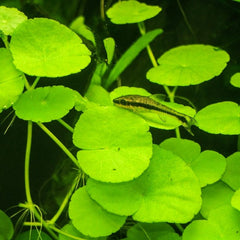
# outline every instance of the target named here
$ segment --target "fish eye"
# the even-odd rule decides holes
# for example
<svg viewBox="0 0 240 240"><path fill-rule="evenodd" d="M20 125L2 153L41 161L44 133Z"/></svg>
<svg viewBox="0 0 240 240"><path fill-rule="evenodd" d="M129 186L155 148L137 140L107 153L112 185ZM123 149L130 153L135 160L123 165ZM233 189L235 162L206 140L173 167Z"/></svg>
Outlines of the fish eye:
<svg viewBox="0 0 240 240"><path fill-rule="evenodd" d="M120 102L120 104L125 105L127 104L127 101L125 99L121 99Z"/></svg>

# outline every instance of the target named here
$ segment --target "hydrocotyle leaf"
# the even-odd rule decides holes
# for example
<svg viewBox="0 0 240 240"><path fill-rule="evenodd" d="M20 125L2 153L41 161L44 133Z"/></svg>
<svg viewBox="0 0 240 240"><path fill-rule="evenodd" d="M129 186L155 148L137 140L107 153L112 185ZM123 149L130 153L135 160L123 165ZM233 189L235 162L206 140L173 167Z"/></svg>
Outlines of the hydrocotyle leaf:
<svg viewBox="0 0 240 240"><path fill-rule="evenodd" d="M146 46L160 34L164 31L161 29L156 29L151 31L150 31L144 35L139 38L136 42L131 45L128 49L121 57L114 66L107 78L103 82L105 88L108 88L126 68L136 57Z"/></svg>
<svg viewBox="0 0 240 240"><path fill-rule="evenodd" d="M230 83L235 87L240 88L240 73L235 73L231 78Z"/></svg>
<svg viewBox="0 0 240 240"><path fill-rule="evenodd" d="M120 216L110 213L106 211L99 205L91 199L86 191L86 187L82 187L75 192L72 196L69 206L69 216L75 228L79 231L85 235L93 237L107 236L120 229L124 223L127 217Z"/></svg>
<svg viewBox="0 0 240 240"><path fill-rule="evenodd" d="M23 232L16 237L15 240L19 240L34 239L38 239L38 238L42 240L51 240L53 239L49 237L45 232L37 230L38 229L31 229L33 230Z"/></svg>
<svg viewBox="0 0 240 240"><path fill-rule="evenodd" d="M222 181L229 185L232 189L237 190L240 188L240 177L239 179L240 173L240 152L235 152L226 159L227 163L226 171L225 172L222 178Z"/></svg>
<svg viewBox="0 0 240 240"><path fill-rule="evenodd" d="M16 101L18 97L22 92L24 88L24 82L23 75L20 71L16 69L15 65L13 64L13 60L11 54L8 50L4 48L0 48L0 79L0 112L4 109L8 108Z"/></svg>
<svg viewBox="0 0 240 240"><path fill-rule="evenodd" d="M240 187L234 194L231 200L231 205L236 209L240 211Z"/></svg>
<svg viewBox="0 0 240 240"><path fill-rule="evenodd" d="M78 92L66 87L62 86L55 86L51 87L44 87L38 88L24 92L18 99L13 106L16 114L20 119L33 121L34 122L48 122L59 119L66 115L74 106L77 100Z"/></svg>
<svg viewBox="0 0 240 240"><path fill-rule="evenodd" d="M205 131L213 134L217 134L236 135L240 134L240 109L238 104L234 102L226 101L224 102L220 102L213 104L209 105L202 109L196 114L195 119L197 123L196 126Z"/></svg>
<svg viewBox="0 0 240 240"><path fill-rule="evenodd" d="M138 2L139 1L122 1L115 3L111 8L110 7L106 13L107 15L113 23L118 24L136 23L144 21L153 17L157 15L161 10L162 9L158 6L153 6Z"/></svg>
<svg viewBox="0 0 240 240"><path fill-rule="evenodd" d="M195 44L191 45L181 46L171 49L163 54L158 60L159 66L151 68L147 73L147 78L152 82L164 85L173 86L186 86L199 84L203 82L207 81L220 74L226 66L226 65L229 60L229 55L224 51L216 47L208 45Z"/></svg>
<svg viewBox="0 0 240 240"><path fill-rule="evenodd" d="M74 129L73 138L73 144L84 150L79 151L77 155L80 165L84 172L96 180L108 182L119 182L132 180L132 179L137 177L148 167L152 153L152 141L151 134L148 132L149 128L144 120L132 113L112 106L100 107L96 107L86 110L81 116Z"/></svg>
<svg viewBox="0 0 240 240"><path fill-rule="evenodd" d="M9 217L1 210L0 211L0 237L3 236L3 239L6 240L10 240L12 237L14 232L14 228L12 223Z"/></svg>
<svg viewBox="0 0 240 240"><path fill-rule="evenodd" d="M154 145L152 158L148 169L138 178L130 182L116 184L99 182L89 179L87 183L87 190L92 198L98 202L102 206L109 211L121 215L128 215L133 214L133 219L137 221L152 223L150 222L159 222L184 223L190 221L199 210L201 205L201 193L198 181L192 170L188 167L184 161L174 154L155 145Z"/></svg>
<svg viewBox="0 0 240 240"><path fill-rule="evenodd" d="M65 76L70 74L79 72L89 64L91 60L90 55L91 53L88 49L82 42L78 35L65 26L56 21L43 18L36 18L27 20L17 27L12 36L10 44L10 49L13 55L14 63L18 69L29 75L51 77Z"/></svg>
<svg viewBox="0 0 240 240"><path fill-rule="evenodd" d="M21 12L15 8L8 8L4 6L0 6L0 30L6 35L12 35L13 32L17 26L26 20L27 20L27 16L22 12Z"/></svg>
<svg viewBox="0 0 240 240"><path fill-rule="evenodd" d="M104 45L107 55L107 62L109 65L112 61L114 55L115 49L115 42L113 38L110 37L103 40Z"/></svg>

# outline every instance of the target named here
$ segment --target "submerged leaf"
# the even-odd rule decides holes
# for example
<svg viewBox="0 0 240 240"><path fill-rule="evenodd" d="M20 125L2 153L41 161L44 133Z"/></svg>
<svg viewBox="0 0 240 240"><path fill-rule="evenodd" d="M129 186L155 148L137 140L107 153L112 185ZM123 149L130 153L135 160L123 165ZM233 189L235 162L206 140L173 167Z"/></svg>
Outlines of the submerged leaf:
<svg viewBox="0 0 240 240"><path fill-rule="evenodd" d="M107 13L106 13L113 23L118 24L136 23L144 21L153 17L157 15L161 10L162 9L158 6L153 6L138 2L139 1L122 1L115 3L112 7L108 9Z"/></svg>
<svg viewBox="0 0 240 240"><path fill-rule="evenodd" d="M235 87L240 88L240 73L235 73L231 78L230 83Z"/></svg>
<svg viewBox="0 0 240 240"><path fill-rule="evenodd" d="M224 51L213 46L197 44L193 45L181 46L171 49L163 54L158 60L159 66L151 68L147 73L147 78L152 82L164 85L173 86L186 86L199 84L205 81L207 81L220 74L226 66L226 64L229 60L229 55Z"/></svg>
<svg viewBox="0 0 240 240"><path fill-rule="evenodd" d="M209 105L202 109L197 113L195 118L197 123L196 125L201 129L205 131L213 134L217 134L236 135L240 134L240 109L238 104L234 102L226 101L224 102L220 102L213 104Z"/></svg>
<svg viewBox="0 0 240 240"><path fill-rule="evenodd" d="M90 52L79 37L75 33L65 26L56 21L43 18L36 18L28 20L23 23L14 31L10 44L10 49L13 55L14 63L18 69L30 75L38 76L55 77L64 76L81 71L84 68L90 63Z"/></svg>
<svg viewBox="0 0 240 240"><path fill-rule="evenodd" d="M103 209L103 208L90 198L84 187L82 187L75 192L72 196L69 207L69 216L75 228L83 234L89 236L94 237L107 236L120 229L124 223L126 219L126 217L119 216L108 212Z"/></svg>
<svg viewBox="0 0 240 240"><path fill-rule="evenodd" d="M22 92L24 88L24 82L23 75L20 71L16 69L15 65L13 64L13 60L11 54L8 50L4 48L0 48L0 79L0 112L4 109L8 108L16 101L18 97Z"/></svg>
<svg viewBox="0 0 240 240"><path fill-rule="evenodd" d="M109 37L110 38L105 38L103 41L104 45L107 55L107 62L109 65L112 61L114 55L115 49L115 42L113 38Z"/></svg>
<svg viewBox="0 0 240 240"><path fill-rule="evenodd" d="M14 228L12 223L9 217L1 210L0 210L0 239L9 240L12 238L14 232ZM3 238L1 238L2 235Z"/></svg>
<svg viewBox="0 0 240 240"><path fill-rule="evenodd" d="M236 209L240 211L240 187L234 194L231 200L231 205Z"/></svg>
<svg viewBox="0 0 240 240"><path fill-rule="evenodd" d="M38 88L24 92L18 99L18 101L12 106L15 110L18 117L24 120L29 120L35 122L49 122L53 120L59 119L66 115L74 106L78 98L79 93L67 87L59 86L54 86L52 87L44 87Z"/></svg>
<svg viewBox="0 0 240 240"><path fill-rule="evenodd" d="M12 35L13 32L17 26L26 20L27 20L27 16L22 12L21 12L15 8L8 8L4 6L0 6L0 30L6 35Z"/></svg>

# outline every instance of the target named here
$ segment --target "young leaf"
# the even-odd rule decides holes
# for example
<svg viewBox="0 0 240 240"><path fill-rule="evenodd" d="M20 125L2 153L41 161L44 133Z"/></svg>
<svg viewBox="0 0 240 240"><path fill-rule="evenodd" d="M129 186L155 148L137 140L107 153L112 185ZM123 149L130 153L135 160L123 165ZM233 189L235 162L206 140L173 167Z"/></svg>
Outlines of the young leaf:
<svg viewBox="0 0 240 240"><path fill-rule="evenodd" d="M104 45L107 55L107 62L109 65L112 61L114 55L115 47L115 42L113 38L107 38L103 40Z"/></svg>
<svg viewBox="0 0 240 240"><path fill-rule="evenodd" d="M89 179L87 183L87 190L92 198L98 202L102 206L109 211L117 214L126 215L133 214L133 219L137 221L146 222L177 222L184 223L190 221L199 210L201 205L201 193L198 181L191 169L180 158L168 151L160 148L154 145L152 158L148 169L138 178L130 182L116 184L99 182Z"/></svg>
<svg viewBox="0 0 240 240"><path fill-rule="evenodd" d="M69 88L61 86L54 86L52 87L44 87L38 88L24 92L18 99L16 103L12 106L15 110L18 117L24 120L30 120L34 122L49 122L53 120L59 119L66 115L74 106L77 100L79 93Z"/></svg>
<svg viewBox="0 0 240 240"><path fill-rule="evenodd" d="M235 73L231 78L230 83L235 87L240 88L240 73Z"/></svg>
<svg viewBox="0 0 240 240"><path fill-rule="evenodd" d="M234 194L231 200L231 205L236 209L240 211L240 187Z"/></svg>
<svg viewBox="0 0 240 240"><path fill-rule="evenodd" d="M21 12L15 8L8 8L4 6L0 6L0 30L6 35L12 35L13 32L17 26L26 20L27 20L27 16L22 12Z"/></svg>
<svg viewBox="0 0 240 240"><path fill-rule="evenodd" d="M34 18L26 21L19 25L13 34L10 44L10 49L13 55L14 63L18 69L30 75L38 76L55 77L64 76L81 71L84 68L90 63L90 52L79 37L75 33L65 26L53 20L42 18Z"/></svg>
<svg viewBox="0 0 240 240"><path fill-rule="evenodd" d="M126 217L119 216L106 211L94 201L91 199L86 191L86 187L82 187L75 192L72 196L69 207L69 216L75 228L83 234L93 237L107 236L119 230L124 223L126 219Z"/></svg>
<svg viewBox="0 0 240 240"><path fill-rule="evenodd" d="M197 123L196 125L201 129L207 132L215 134L237 135L240 134L240 119L239 115L240 113L240 109L238 104L234 102L227 101L225 102L220 102L213 104L209 105L206 107L202 109L196 114L195 119Z"/></svg>
<svg viewBox="0 0 240 240"><path fill-rule="evenodd" d="M78 147L84 149L78 152L77 156L82 169L91 177L97 180L109 182L117 182L128 181L139 176L148 166L152 153L152 141L148 126L144 120L132 113L112 106L106 107L97 107L86 110L81 116L75 127L73 135L73 142Z"/></svg>
<svg viewBox="0 0 240 240"><path fill-rule="evenodd" d="M4 48L0 48L0 77L1 75L0 82L0 112L4 109L8 108L16 101L18 97L22 92L24 88L24 82L23 77L21 72L17 70L14 64L13 65L13 60L11 54L8 50Z"/></svg>
<svg viewBox="0 0 240 240"><path fill-rule="evenodd" d="M140 37L137 41L130 46L126 52L125 52L114 66L109 75L103 82L104 86L107 88L111 85L124 70L149 43L153 40L160 34L163 32L162 29L156 29L154 30L153 30Z"/></svg>
<svg viewBox="0 0 240 240"><path fill-rule="evenodd" d="M159 6L154 6L146 5L145 3L141 3L137 1L121 1L116 3L112 6L112 7L108 9L107 14L106 12L107 15L113 23L118 24L136 23L141 22L154 17L155 16L162 10Z"/></svg>
<svg viewBox="0 0 240 240"><path fill-rule="evenodd" d="M226 170L222 178L222 181L226 183L232 188L235 190L239 189L240 187L240 177L239 179L240 173L240 152L235 152L226 159L227 163L227 165Z"/></svg>
<svg viewBox="0 0 240 240"><path fill-rule="evenodd" d="M0 239L9 240L12 238L14 231L13 225L9 217L1 210L0 211ZM1 237L2 235L2 239Z"/></svg>
<svg viewBox="0 0 240 240"><path fill-rule="evenodd" d="M197 44L191 45L181 46L171 49L163 54L158 60L159 66L151 68L147 73L147 78L152 82L164 85L173 86L186 86L199 84L205 81L207 81L220 74L226 66L226 64L229 60L229 55L224 51L213 46Z"/></svg>
<svg viewBox="0 0 240 240"><path fill-rule="evenodd" d="M15 240L19 240L36 239L47 240L51 240L53 239L49 237L46 233L41 231L40 233L39 230L35 229L31 229L33 230L23 232L16 237Z"/></svg>

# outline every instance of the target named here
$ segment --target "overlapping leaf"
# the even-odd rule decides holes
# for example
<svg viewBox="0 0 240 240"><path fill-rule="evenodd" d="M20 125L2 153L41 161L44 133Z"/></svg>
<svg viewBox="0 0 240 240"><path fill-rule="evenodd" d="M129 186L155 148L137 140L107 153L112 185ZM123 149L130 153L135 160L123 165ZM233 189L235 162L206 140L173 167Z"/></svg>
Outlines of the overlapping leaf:
<svg viewBox="0 0 240 240"><path fill-rule="evenodd" d="M235 87L240 88L240 73L235 73L231 78L230 83Z"/></svg>
<svg viewBox="0 0 240 240"><path fill-rule="evenodd" d="M152 82L164 85L173 86L186 86L198 84L207 81L220 74L226 66L226 64L229 60L229 55L224 51L213 46L207 45L196 44L192 45L181 46L171 49L163 54L158 60L159 66L154 67L147 72L147 78Z"/></svg>
<svg viewBox="0 0 240 240"><path fill-rule="evenodd" d="M14 228L12 223L9 217L1 210L0 211L0 239L9 240L12 238L14 232Z"/></svg>
<svg viewBox="0 0 240 240"><path fill-rule="evenodd" d="M90 63L90 52L79 37L75 33L65 26L53 20L42 18L34 18L36 19L31 19L24 22L17 27L12 36L10 44L10 49L13 55L14 63L18 69L30 75L52 77L64 76L81 71L84 68Z"/></svg>

